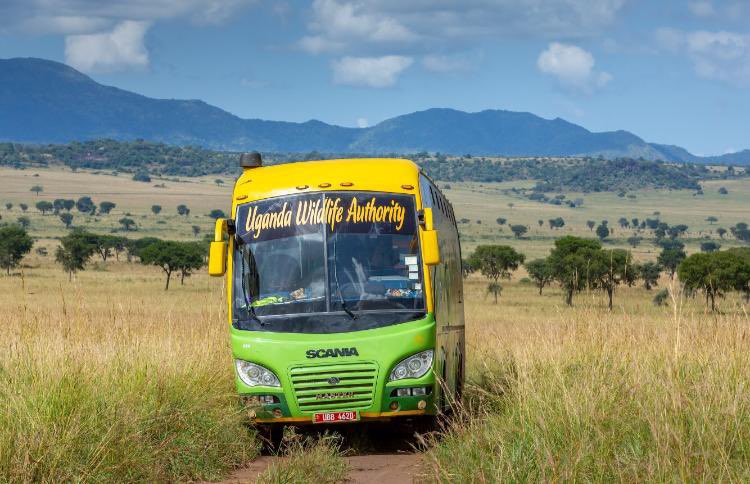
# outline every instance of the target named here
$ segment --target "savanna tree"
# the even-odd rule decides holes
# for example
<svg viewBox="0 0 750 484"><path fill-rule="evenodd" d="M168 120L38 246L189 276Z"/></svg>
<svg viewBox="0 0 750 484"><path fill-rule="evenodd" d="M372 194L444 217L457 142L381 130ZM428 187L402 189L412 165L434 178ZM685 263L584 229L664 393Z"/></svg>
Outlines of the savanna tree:
<svg viewBox="0 0 750 484"><path fill-rule="evenodd" d="M33 240L28 234L25 228L18 224L0 226L0 268L4 268L9 276L10 270L18 266L26 254L30 252L33 246Z"/></svg>
<svg viewBox="0 0 750 484"><path fill-rule="evenodd" d="M85 265L89 260L95 249L95 247L92 241L95 237L94 235L79 229L74 229L71 233L60 239L61 244L56 251L56 261L62 265L64 271L68 273L70 281L73 274L79 271L85 270Z"/></svg>
<svg viewBox="0 0 750 484"><path fill-rule="evenodd" d="M661 273L661 267L656 262L649 261L638 266L639 273L640 279L643 281L645 290L651 290L655 286L657 286Z"/></svg>
<svg viewBox="0 0 750 484"><path fill-rule="evenodd" d="M500 245L481 245L476 248L474 252L470 257L470 262L472 266L479 270L481 274L491 280L488 286L488 291L494 294L496 304L497 302L498 293L503 289L499 286L498 279L503 278L509 279L512 272L518 269L519 265L523 263L525 256L519 253L511 247Z"/></svg>
<svg viewBox="0 0 750 484"><path fill-rule="evenodd" d="M539 295L542 295L543 288L554 280L554 275L547 259L539 258L525 263L525 267L531 279L532 279L539 290Z"/></svg>
<svg viewBox="0 0 750 484"><path fill-rule="evenodd" d="M727 251L721 251L713 253L697 253L688 257L679 265L678 274L680 280L688 291L701 290L705 293L706 301L712 312L716 310L715 299L722 296L728 291L735 290L747 285L750 280L750 264L737 254Z"/></svg>
<svg viewBox="0 0 750 484"><path fill-rule="evenodd" d="M555 241L555 246L547 259L555 279L559 282L564 291L566 304L572 307L574 294L588 286L592 280L591 267L592 261L601 250L601 244L598 240L587 239L571 236L566 236Z"/></svg>

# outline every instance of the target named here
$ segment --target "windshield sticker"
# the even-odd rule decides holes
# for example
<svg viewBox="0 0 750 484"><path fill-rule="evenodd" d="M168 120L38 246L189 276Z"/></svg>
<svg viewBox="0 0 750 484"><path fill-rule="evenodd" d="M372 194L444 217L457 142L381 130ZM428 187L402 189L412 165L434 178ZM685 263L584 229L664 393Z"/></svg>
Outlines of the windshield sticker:
<svg viewBox="0 0 750 484"><path fill-rule="evenodd" d="M272 199L238 206L237 223L238 235L251 241L268 240L291 236L295 234L317 232L325 224L330 232L368 233L373 231L373 227L377 226L375 233L382 234L413 233L414 217L413 199L409 196L390 194L352 194L330 193L325 195L317 194Z"/></svg>
<svg viewBox="0 0 750 484"><path fill-rule="evenodd" d="M405 266L406 265L410 265L408 266L417 265L417 257L415 256L406 256L404 259Z"/></svg>

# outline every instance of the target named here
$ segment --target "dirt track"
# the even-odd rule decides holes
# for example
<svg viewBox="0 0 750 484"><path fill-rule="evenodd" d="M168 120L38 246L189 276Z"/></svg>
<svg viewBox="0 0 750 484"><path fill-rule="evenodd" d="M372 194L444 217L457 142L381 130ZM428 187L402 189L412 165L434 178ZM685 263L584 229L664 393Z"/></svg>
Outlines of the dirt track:
<svg viewBox="0 0 750 484"><path fill-rule="evenodd" d="M363 483L392 484L411 483L419 471L422 457L421 453L415 450L416 441L413 435L413 429L408 427L402 428L386 425L375 425L361 428L349 427L339 427L343 441L342 450L349 456L345 457L349 467L346 483ZM276 460L284 457L265 455L255 460L247 467L237 471L222 483L224 484L256 483L259 475ZM303 433L316 433L320 430L308 428Z"/></svg>
<svg viewBox="0 0 750 484"><path fill-rule="evenodd" d="M413 483L413 477L419 469L421 455L416 453L407 454L372 454L346 457L350 469L346 482L356 484L368 484L372 483L387 484ZM261 456L247 467L236 472L228 479L224 483L228 484L253 483L257 482L257 477L278 457L270 456Z"/></svg>

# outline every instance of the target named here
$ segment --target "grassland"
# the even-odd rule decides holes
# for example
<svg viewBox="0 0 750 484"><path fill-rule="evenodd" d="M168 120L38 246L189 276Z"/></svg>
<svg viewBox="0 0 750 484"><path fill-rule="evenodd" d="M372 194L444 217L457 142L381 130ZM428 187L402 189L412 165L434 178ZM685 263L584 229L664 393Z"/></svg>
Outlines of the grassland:
<svg viewBox="0 0 750 484"><path fill-rule="evenodd" d="M629 229L621 229L617 223L619 217L655 218L655 212L669 224L686 224L689 228L686 238L688 252L697 251L701 240L711 237L729 248L737 243L732 240L721 240L715 231L719 226L726 229L739 222L750 222L750 178L704 182L704 196L694 196L691 190L643 190L634 192L636 199L622 198L613 193L565 193L568 199L583 198L584 204L579 209L530 201L509 191L513 187L530 186L534 182L498 183L452 183L446 193L454 206L458 219L469 219L469 223L460 225L464 253L468 253L477 245L485 243L504 243L519 249L531 258L546 255L556 238L565 235L596 237L586 225L587 220L608 220L613 233L608 244L614 247L627 247L626 239L635 233ZM96 203L107 200L118 204L110 215L87 216L74 211L74 224L100 232L110 232L121 229L118 220L127 215L136 221L139 231L126 234L131 237L156 236L181 240L195 240L192 225L198 226L203 234L211 230L214 221L206 215L214 208L229 211L232 179L224 177L222 186L214 184L215 177L153 179L151 183L135 182L125 175L114 176L107 172L72 171L58 167L21 170L0 167L0 177L4 182L0 192L0 214L4 220L14 220L23 214L17 206L25 202L30 208L26 214L31 220L31 233L40 238L58 237L66 233L63 223L55 215L42 216L33 206L38 201L91 196ZM644 244L632 250L638 259L654 259L658 251L650 231L644 231ZM495 221L499 217L507 218L509 224L523 224L530 228L523 240L515 238L507 225L501 226ZM545 221L561 216L567 224L561 229L551 230ZM177 215L176 206L185 203L192 210L188 217ZM44 191L37 196L28 190L35 185L43 185ZM163 211L158 215L151 214L150 207L155 204L162 205ZM704 219L713 215L720 220L712 225ZM722 186L728 189L729 195L720 195L717 189ZM3 206L7 201L15 205L10 211ZM544 220L544 225L540 227L537 220Z"/></svg>
<svg viewBox="0 0 750 484"><path fill-rule="evenodd" d="M505 285L497 307L485 295L486 282L475 276L465 282L469 379L465 414L426 452L422 478L429 482L566 481L746 481L750 478L749 305L733 295L719 302L719 313L708 313L701 298L685 298L675 284L669 307L652 306L653 291L627 287L616 292L614 312L608 311L602 293L578 294L573 308L567 308L557 287L538 295L535 287L520 282L518 276ZM13 277L0 276L0 481L178 481L217 478L253 459L259 449L235 399L223 283L199 273L165 293L160 269L115 261L95 262L70 282L50 257L32 253ZM636 200L624 200L613 194L586 194L583 209L562 208L511 197L500 185L456 184L447 192L459 217L473 220L462 227L465 252L479 243L510 243L531 257L545 254L556 235L590 235L584 221L608 218L613 226L620 216L644 218L659 210L664 221L690 225L690 249L713 228L748 220L750 180L722 181L731 194L723 198L707 187L700 201L689 192L637 192ZM229 188L215 186L213 178L165 181L166 189L109 175L52 170L1 171L0 202L14 202L13 211L0 208L4 221L19 216L18 202L32 206L37 197L27 189L36 184L45 186L38 199L71 198L87 195L119 204L112 215L79 222L92 230L107 232L126 213L133 213L141 226L136 234L191 240L194 223L208 230L212 222L204 213L228 205ZM288 457L263 475L273 483L319 476L319 482L338 479L345 471L333 441L293 444ZM50 250L65 231L56 217L31 213L31 233ZM494 222L498 216L533 226L528 239L517 240ZM568 222L563 230L539 229L535 221L560 215ZM636 252L643 258L655 256L655 247L646 241ZM173 210L179 202L193 209L187 221ZM157 217L150 213L151 204L163 204L165 213ZM721 219L714 227L703 220L710 214ZM622 244L618 227L613 245ZM322 476L314 462L325 463Z"/></svg>
<svg viewBox="0 0 750 484"><path fill-rule="evenodd" d="M640 288L625 288L616 295L614 312L608 312L601 293L580 294L573 309L564 306L560 292L554 288L539 297L535 288L517 281L507 283L497 307L484 295L485 281L473 277L467 281L467 337L470 387L467 400L468 416L432 446L425 459L424 480L450 482L518 480L747 480L750 463L750 403L746 386L750 371L747 305L734 296L720 302L720 314L706 313L702 299L679 298L671 307L653 307L650 292ZM68 283L65 274L48 258L34 254L20 276L0 277L0 305L4 318L0 330L0 481L53 481L82 479L95 481L215 479L252 458L258 449L235 403L222 283L200 274L165 293L160 270L122 262L98 263ZM266 472L269 479L281 482L311 462L301 456L319 453L332 469L342 469L332 446L318 445L290 453L291 458Z"/></svg>
<svg viewBox="0 0 750 484"><path fill-rule="evenodd" d="M750 371L747 305L736 299L723 301L721 314L707 314L700 299L686 299L677 293L669 308L653 307L644 289L621 290L614 312L606 311L599 294L583 295L573 310L560 307L560 294L538 297L520 285L512 285L503 293L502 311L482 301L483 284L476 280L468 283L467 321L471 386L465 417L428 451L426 477L444 482L570 481L623 482L746 482L750 476L750 399L747 388Z"/></svg>

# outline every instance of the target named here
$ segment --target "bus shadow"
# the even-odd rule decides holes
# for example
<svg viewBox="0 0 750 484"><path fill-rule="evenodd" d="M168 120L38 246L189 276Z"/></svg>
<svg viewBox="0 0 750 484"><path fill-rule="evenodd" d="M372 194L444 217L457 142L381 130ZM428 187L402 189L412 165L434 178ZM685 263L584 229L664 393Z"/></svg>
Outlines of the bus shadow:
<svg viewBox="0 0 750 484"><path fill-rule="evenodd" d="M309 438L315 440L332 436L338 440L341 453L347 456L382 454L410 454L420 452L425 449L425 438L428 431L420 422L373 422L357 425L312 425L289 427L285 428L285 441L292 435L298 438ZM267 455L275 455L266 449L263 453Z"/></svg>

